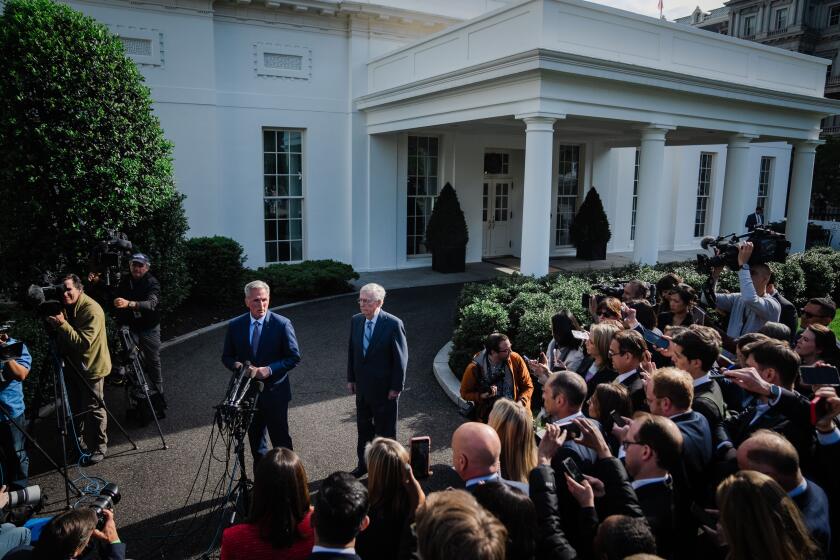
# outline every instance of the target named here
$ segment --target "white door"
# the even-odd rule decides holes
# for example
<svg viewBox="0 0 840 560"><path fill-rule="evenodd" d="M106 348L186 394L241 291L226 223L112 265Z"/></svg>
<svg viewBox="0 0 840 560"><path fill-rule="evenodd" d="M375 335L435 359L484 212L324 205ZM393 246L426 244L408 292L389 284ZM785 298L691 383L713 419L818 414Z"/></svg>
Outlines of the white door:
<svg viewBox="0 0 840 560"><path fill-rule="evenodd" d="M507 255L511 254L511 248L510 223L511 219L510 204L510 198L512 186L512 182L508 180L488 180L483 183L483 257Z"/></svg>

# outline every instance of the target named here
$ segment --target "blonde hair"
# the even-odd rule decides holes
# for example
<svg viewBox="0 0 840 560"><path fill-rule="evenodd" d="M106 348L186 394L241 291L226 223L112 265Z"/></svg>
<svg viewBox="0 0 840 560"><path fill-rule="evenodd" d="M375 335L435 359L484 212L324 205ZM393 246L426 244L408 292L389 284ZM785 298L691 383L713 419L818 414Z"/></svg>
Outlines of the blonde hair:
<svg viewBox="0 0 840 560"><path fill-rule="evenodd" d="M407 513L409 506L409 496L402 482L405 471L405 465L409 464L409 454L401 444L394 440L382 437L377 437L365 447L365 457L368 468L368 483L369 503L371 509L379 509L387 514L398 516Z"/></svg>
<svg viewBox="0 0 840 560"><path fill-rule="evenodd" d="M424 560L505 560L508 535L506 528L496 517L479 505L475 498L464 490L451 490L431 493L423 506L419 508L416 517L416 531L418 539L418 551Z"/></svg>
<svg viewBox="0 0 840 560"><path fill-rule="evenodd" d="M777 482L768 476L755 471L745 470L730 476L718 485L716 496L720 512L720 521L729 550L728 558L732 560L751 560L755 558L770 560L795 560L821 558L820 549L812 539L798 508Z"/></svg>
<svg viewBox="0 0 840 560"><path fill-rule="evenodd" d="M592 357L600 367L610 366L609 355L610 344L615 334L621 330L621 327L613 323L602 322L591 326L590 333L592 343L598 355Z"/></svg>
<svg viewBox="0 0 840 560"><path fill-rule="evenodd" d="M529 474L537 465L537 453L533 431L533 422L529 411L523 406L508 399L499 399L494 405L489 415L488 425L496 431L501 442L501 452L500 459L502 476L507 479L515 481L527 482Z"/></svg>

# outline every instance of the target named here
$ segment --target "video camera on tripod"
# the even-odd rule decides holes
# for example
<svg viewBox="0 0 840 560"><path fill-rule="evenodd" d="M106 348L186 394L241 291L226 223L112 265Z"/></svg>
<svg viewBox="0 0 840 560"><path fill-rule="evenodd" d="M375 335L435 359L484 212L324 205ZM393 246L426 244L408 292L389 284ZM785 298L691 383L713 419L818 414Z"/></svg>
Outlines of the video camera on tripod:
<svg viewBox="0 0 840 560"><path fill-rule="evenodd" d="M126 262L131 256L133 244L124 233L113 230L107 230L107 237L96 244L89 255L91 266L97 270L104 271L104 286L109 287L118 283Z"/></svg>
<svg viewBox="0 0 840 560"><path fill-rule="evenodd" d="M699 271L707 273L713 268L724 266L732 270L738 270L739 240L746 238L745 241L752 242L754 247L748 265L764 264L768 262L785 262L791 243L787 241L784 235L767 228L757 227L752 231L740 236L733 234L728 236L710 237L704 237L701 242L701 247L706 250L710 249L716 249L716 254L712 256L697 254L697 266Z"/></svg>
<svg viewBox="0 0 840 560"><path fill-rule="evenodd" d="M27 291L27 298L29 302L35 309L36 313L40 318L44 318L60 314L64 308L63 295L67 289L63 283L57 283L54 275L47 273L42 278L42 285L32 284Z"/></svg>

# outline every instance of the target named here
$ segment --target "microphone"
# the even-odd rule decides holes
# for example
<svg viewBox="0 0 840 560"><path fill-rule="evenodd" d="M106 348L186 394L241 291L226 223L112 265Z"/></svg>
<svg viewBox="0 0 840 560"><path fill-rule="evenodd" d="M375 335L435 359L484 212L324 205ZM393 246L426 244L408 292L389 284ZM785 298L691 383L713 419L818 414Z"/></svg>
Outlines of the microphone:
<svg viewBox="0 0 840 560"><path fill-rule="evenodd" d="M43 288L32 283L27 291L27 296L32 302L36 304L42 304L45 300L45 296Z"/></svg>
<svg viewBox="0 0 840 560"><path fill-rule="evenodd" d="M702 239L700 244L703 249L707 250L716 243L716 238L711 236L707 236Z"/></svg>

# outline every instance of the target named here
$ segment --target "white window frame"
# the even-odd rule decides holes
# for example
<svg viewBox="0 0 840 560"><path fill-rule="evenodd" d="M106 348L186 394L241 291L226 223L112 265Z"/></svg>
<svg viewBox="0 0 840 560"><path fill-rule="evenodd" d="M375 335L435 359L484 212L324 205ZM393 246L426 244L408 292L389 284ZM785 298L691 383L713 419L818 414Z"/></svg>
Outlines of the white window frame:
<svg viewBox="0 0 840 560"><path fill-rule="evenodd" d="M765 220L767 215L767 205L772 184L776 158L771 156L762 156L760 162L758 189L756 207L760 207L764 210Z"/></svg>
<svg viewBox="0 0 840 560"><path fill-rule="evenodd" d="M742 33L742 37L752 37L756 35L757 30L756 26L757 20L756 14L751 14L743 16ZM751 32L747 32L748 22L750 22Z"/></svg>
<svg viewBox="0 0 840 560"><path fill-rule="evenodd" d="M638 194L640 159L640 148L636 148L635 153L633 188L631 216L631 221L630 240L633 241L635 240L636 225Z"/></svg>
<svg viewBox="0 0 840 560"><path fill-rule="evenodd" d="M406 220L405 247L407 259L426 257L431 253L422 241L416 246L412 243L412 247L423 245L425 250L421 251L414 248L409 251L409 239L414 238L425 238L425 228L431 215L438 195L442 187L440 183L441 175L442 137L435 135L406 135ZM434 175L426 173L422 176L416 173L412 175L411 160L412 155L410 151L411 138L421 139L434 139L437 145L434 160ZM426 194L419 195L410 193L408 186L413 176L416 180L422 178L426 184L424 188ZM423 231L418 233L415 226L414 233L408 226L410 220L414 219L416 224L417 217L422 217L424 222ZM414 213L412 203L421 198L426 202L423 215ZM434 194L428 194L428 181L431 177L435 179ZM419 170L419 166L414 169Z"/></svg>
<svg viewBox="0 0 840 560"><path fill-rule="evenodd" d="M780 31L786 29L789 25L788 19L790 11L788 6L784 6L778 8L774 11L773 16L774 31ZM784 14L784 25L780 25L780 18L781 14Z"/></svg>
<svg viewBox="0 0 840 560"><path fill-rule="evenodd" d="M553 211L555 218L553 230L552 241L555 248L567 248L571 246L571 242L567 243L560 243L560 237L563 231L561 227L560 205L561 199L574 200L572 218L573 218L579 207L584 170L581 164L581 157L583 150L583 146L578 144L559 144L556 149L557 159L557 169L555 177L556 192ZM561 190L561 172L560 167L561 163L560 154L565 148L573 148L577 150L577 177L574 193L567 194Z"/></svg>
<svg viewBox="0 0 840 560"><path fill-rule="evenodd" d="M711 152L701 152L698 168L698 174L694 224L693 235L697 238L705 236L708 225L708 221L711 208L713 180L715 160L715 153ZM702 215L702 220L698 218Z"/></svg>
<svg viewBox="0 0 840 560"><path fill-rule="evenodd" d="M840 4L836 4L829 7L828 25L829 27L834 26L840 24Z"/></svg>
<svg viewBox="0 0 840 560"><path fill-rule="evenodd" d="M262 196L263 200L263 243L265 260L266 264L285 264L301 262L306 259L305 226L306 219L305 214L305 130L301 129L278 127L262 127L261 132L263 151ZM278 146L271 152L266 151L265 132L296 133L300 135L300 169L295 173L291 164L291 156L299 153L291 150L280 152ZM292 206L292 201L298 201L300 208L300 218L287 217L284 221L278 217L269 220L266 211L266 203L286 200L288 209ZM274 177L278 182L281 177L287 177L287 182L295 175L300 183L300 194L291 194L291 189L284 195L279 193L279 188L272 194L266 193L268 177ZM277 156L284 153L290 157L286 173L280 173L280 168L277 164L274 173L266 173L265 157L270 154ZM269 239L267 228L269 221L277 222L275 226L279 228L282 221L288 222L289 236L285 240L276 235L274 239ZM289 243L289 260L280 260L279 243ZM269 260L269 243L277 243L277 249L278 260ZM292 221L300 221L300 237L292 238ZM300 246L300 259L291 258L294 254L292 245L299 242Z"/></svg>

